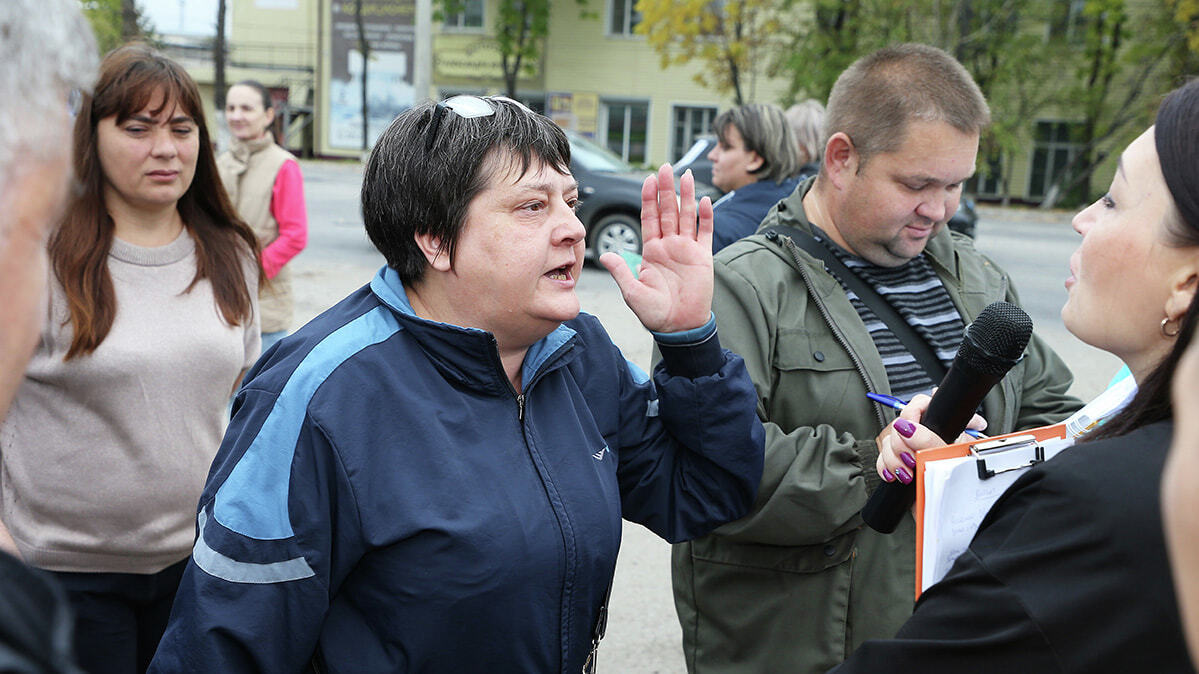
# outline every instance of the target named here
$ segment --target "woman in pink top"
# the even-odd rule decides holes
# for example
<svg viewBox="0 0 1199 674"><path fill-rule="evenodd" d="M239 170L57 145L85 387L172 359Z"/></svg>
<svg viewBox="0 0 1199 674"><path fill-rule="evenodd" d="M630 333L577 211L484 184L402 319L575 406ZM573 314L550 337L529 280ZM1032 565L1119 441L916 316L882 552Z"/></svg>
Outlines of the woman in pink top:
<svg viewBox="0 0 1199 674"><path fill-rule="evenodd" d="M304 249L307 239L307 219L300 168L294 156L276 144L271 129L275 116L270 92L260 82L247 80L230 87L226 99L226 119L234 139L232 147L218 157L218 167L222 181L239 214L254 230L262 249L261 259L267 281L259 286L263 352L288 333L293 319L293 303L290 272L286 264Z"/></svg>

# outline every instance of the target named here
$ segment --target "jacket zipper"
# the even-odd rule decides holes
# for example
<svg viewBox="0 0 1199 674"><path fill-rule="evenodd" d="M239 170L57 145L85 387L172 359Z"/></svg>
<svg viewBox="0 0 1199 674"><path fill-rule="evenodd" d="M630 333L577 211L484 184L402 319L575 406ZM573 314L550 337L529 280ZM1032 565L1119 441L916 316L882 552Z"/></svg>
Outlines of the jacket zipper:
<svg viewBox="0 0 1199 674"><path fill-rule="evenodd" d="M531 451L524 422L525 409L527 400L525 392L533 385L550 361L548 358L527 382L523 382L522 391L518 392L506 378L509 390L517 403L518 411L518 419L526 446ZM563 523L564 518L569 519L564 499L560 509L554 506L551 498L546 500L558 523L558 531L562 541L564 559L569 559L572 549L577 553L578 544L573 535L568 536L567 528ZM572 572L568 563L563 576L564 586L574 581L579 575L577 568ZM495 362L503 375L502 363L499 359L498 349L492 348ZM536 461L532 461L534 469L543 482L548 479L537 465ZM598 644L597 640L593 645L592 653L589 661L594 673L594 651ZM570 605L563 605L561 608L564 614L570 610ZM561 637L566 640L567 634L562 629L560 624ZM555 358L560 356L560 351L553 354ZM492 345L496 346L493 336ZM603 608L606 610L606 602Z"/></svg>
<svg viewBox="0 0 1199 674"><path fill-rule="evenodd" d="M864 366L856 353L850 346L840 329L831 318L831 316L821 300L815 292L810 292L809 294L840 345L849 353L857 371L869 391L876 390L870 380ZM796 265L798 271L809 290L813 289L814 285L806 267L800 258L798 248L791 239L780 235L779 238L783 240L784 246L788 251ZM888 424L878 405L873 405L880 427L884 427Z"/></svg>

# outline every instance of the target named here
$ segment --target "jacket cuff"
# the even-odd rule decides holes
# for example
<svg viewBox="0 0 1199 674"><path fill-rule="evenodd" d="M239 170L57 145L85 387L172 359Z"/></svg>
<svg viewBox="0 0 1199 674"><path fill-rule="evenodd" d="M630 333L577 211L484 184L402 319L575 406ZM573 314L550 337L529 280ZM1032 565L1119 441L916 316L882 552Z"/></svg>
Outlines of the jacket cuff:
<svg viewBox="0 0 1199 674"><path fill-rule="evenodd" d="M855 448L862 465L862 473L865 483L867 498L879 487L882 482L876 467L879 452L874 439L857 442Z"/></svg>
<svg viewBox="0 0 1199 674"><path fill-rule="evenodd" d="M693 379L714 374L718 372L723 363L723 355L717 335L714 315L710 314L708 322L699 328L677 333L652 333L661 354L664 367L671 374Z"/></svg>

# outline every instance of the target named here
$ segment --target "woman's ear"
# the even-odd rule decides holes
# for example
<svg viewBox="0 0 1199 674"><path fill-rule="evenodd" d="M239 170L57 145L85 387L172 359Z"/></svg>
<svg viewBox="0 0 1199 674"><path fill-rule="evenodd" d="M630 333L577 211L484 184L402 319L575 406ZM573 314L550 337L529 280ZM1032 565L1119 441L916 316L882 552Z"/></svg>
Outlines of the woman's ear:
<svg viewBox="0 0 1199 674"><path fill-rule="evenodd" d="M749 160L746 165L746 171L752 174L754 172L762 168L766 161L756 152L752 152Z"/></svg>
<svg viewBox="0 0 1199 674"><path fill-rule="evenodd" d="M1194 264L1188 265L1182 269L1173 277L1165 308L1166 317L1171 321L1181 319L1192 305L1199 287L1199 259Z"/></svg>
<svg viewBox="0 0 1199 674"><path fill-rule="evenodd" d="M449 257L443 249L440 238L428 233L422 234L415 234L414 239L416 243L421 250L430 266L437 271L449 271L451 268Z"/></svg>

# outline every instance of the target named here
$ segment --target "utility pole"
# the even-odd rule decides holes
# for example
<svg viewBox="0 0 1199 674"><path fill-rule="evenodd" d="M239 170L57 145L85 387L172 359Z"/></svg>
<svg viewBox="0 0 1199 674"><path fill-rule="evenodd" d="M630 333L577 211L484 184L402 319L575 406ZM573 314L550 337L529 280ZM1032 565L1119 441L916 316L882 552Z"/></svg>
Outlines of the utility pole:
<svg viewBox="0 0 1199 674"><path fill-rule="evenodd" d="M226 85L225 34L225 19L227 7L227 0L218 0L217 18L213 46L214 82L214 98L215 106L218 116L222 116L225 107Z"/></svg>
<svg viewBox="0 0 1199 674"><path fill-rule="evenodd" d="M363 18L363 0L357 0L356 7L356 19L359 42L359 49L362 58L361 89L362 133L362 152L368 151L370 147L369 140L368 87L368 67L370 56L370 48L366 36Z"/></svg>

